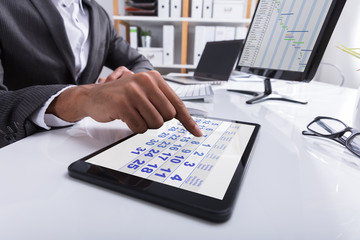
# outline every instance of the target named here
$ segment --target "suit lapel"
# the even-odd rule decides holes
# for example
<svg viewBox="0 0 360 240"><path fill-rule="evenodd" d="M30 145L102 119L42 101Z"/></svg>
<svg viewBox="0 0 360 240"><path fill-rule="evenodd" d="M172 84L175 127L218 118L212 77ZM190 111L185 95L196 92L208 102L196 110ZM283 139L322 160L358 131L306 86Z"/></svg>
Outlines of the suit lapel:
<svg viewBox="0 0 360 240"><path fill-rule="evenodd" d="M83 0L83 4L87 5L86 6L89 11L89 30L90 46L88 60L87 65L83 72L78 79L80 84L83 84L88 83L89 78L94 69L93 70L94 66L99 59L97 48L98 50L101 44L100 37L104 37L97 35L100 33L96 30L99 30L101 28L99 18L99 13L97 8L92 5L94 4L92 0Z"/></svg>
<svg viewBox="0 0 360 240"><path fill-rule="evenodd" d="M65 28L62 18L60 14L56 8L50 0L30 0L36 8L44 20L45 24L47 25L48 29L52 36L54 41L59 49L59 51L63 58L73 78L72 80L75 84L75 61Z"/></svg>

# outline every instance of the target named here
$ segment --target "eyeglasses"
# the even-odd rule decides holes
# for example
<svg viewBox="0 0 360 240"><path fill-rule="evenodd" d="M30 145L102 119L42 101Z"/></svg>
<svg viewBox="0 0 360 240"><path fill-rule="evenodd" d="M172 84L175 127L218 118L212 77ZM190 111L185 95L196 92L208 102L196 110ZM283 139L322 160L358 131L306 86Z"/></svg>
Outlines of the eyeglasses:
<svg viewBox="0 0 360 240"><path fill-rule="evenodd" d="M307 127L308 131L303 131L302 134L305 135L324 137L336 141L344 146L354 154L360 158L360 131L357 130L348 126L340 120L329 117L320 116L315 118L312 122L309 123Z"/></svg>

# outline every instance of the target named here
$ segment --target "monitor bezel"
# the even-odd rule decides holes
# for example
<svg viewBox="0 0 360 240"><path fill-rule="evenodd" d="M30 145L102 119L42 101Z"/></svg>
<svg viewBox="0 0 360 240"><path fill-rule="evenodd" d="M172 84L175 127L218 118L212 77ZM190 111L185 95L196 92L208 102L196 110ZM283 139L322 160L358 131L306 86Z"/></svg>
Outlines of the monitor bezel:
<svg viewBox="0 0 360 240"><path fill-rule="evenodd" d="M242 72L270 78L303 82L309 82L312 80L316 73L328 44L339 18L346 1L347 0L333 0L323 24L318 37L316 41L308 62L304 71L294 71L279 69L264 68L243 66L240 65L241 53L236 66L236 70ZM250 31L259 5L262 0L259 0L253 15L249 28ZM243 46L245 46L249 34L249 30L247 35L244 41Z"/></svg>

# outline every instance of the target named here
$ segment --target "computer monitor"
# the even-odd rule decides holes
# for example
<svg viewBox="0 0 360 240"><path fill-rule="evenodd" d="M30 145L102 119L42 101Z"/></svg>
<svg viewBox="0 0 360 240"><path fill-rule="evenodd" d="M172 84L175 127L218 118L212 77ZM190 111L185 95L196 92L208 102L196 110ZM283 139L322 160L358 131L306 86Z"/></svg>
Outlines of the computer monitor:
<svg viewBox="0 0 360 240"><path fill-rule="evenodd" d="M270 78L278 79L307 82L311 81L315 74L319 65L327 45L344 5L347 0L302 0L298 1L290 0L259 0L246 38L244 42L244 46L237 65L236 69L242 72L253 74L265 77L265 93L260 93L245 91L239 91L248 94L254 94L255 98L246 102L253 103L270 99L282 100L301 103L307 103L302 101L297 101L293 99L277 95L272 94Z"/></svg>

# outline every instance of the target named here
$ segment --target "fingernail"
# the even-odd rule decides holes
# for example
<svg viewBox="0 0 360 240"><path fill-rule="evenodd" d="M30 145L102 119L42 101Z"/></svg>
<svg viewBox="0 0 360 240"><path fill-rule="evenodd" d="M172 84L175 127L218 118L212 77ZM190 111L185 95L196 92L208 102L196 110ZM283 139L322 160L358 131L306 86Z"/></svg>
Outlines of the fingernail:
<svg viewBox="0 0 360 240"><path fill-rule="evenodd" d="M203 134L201 130L197 124L195 122L195 136L199 137L203 136Z"/></svg>

